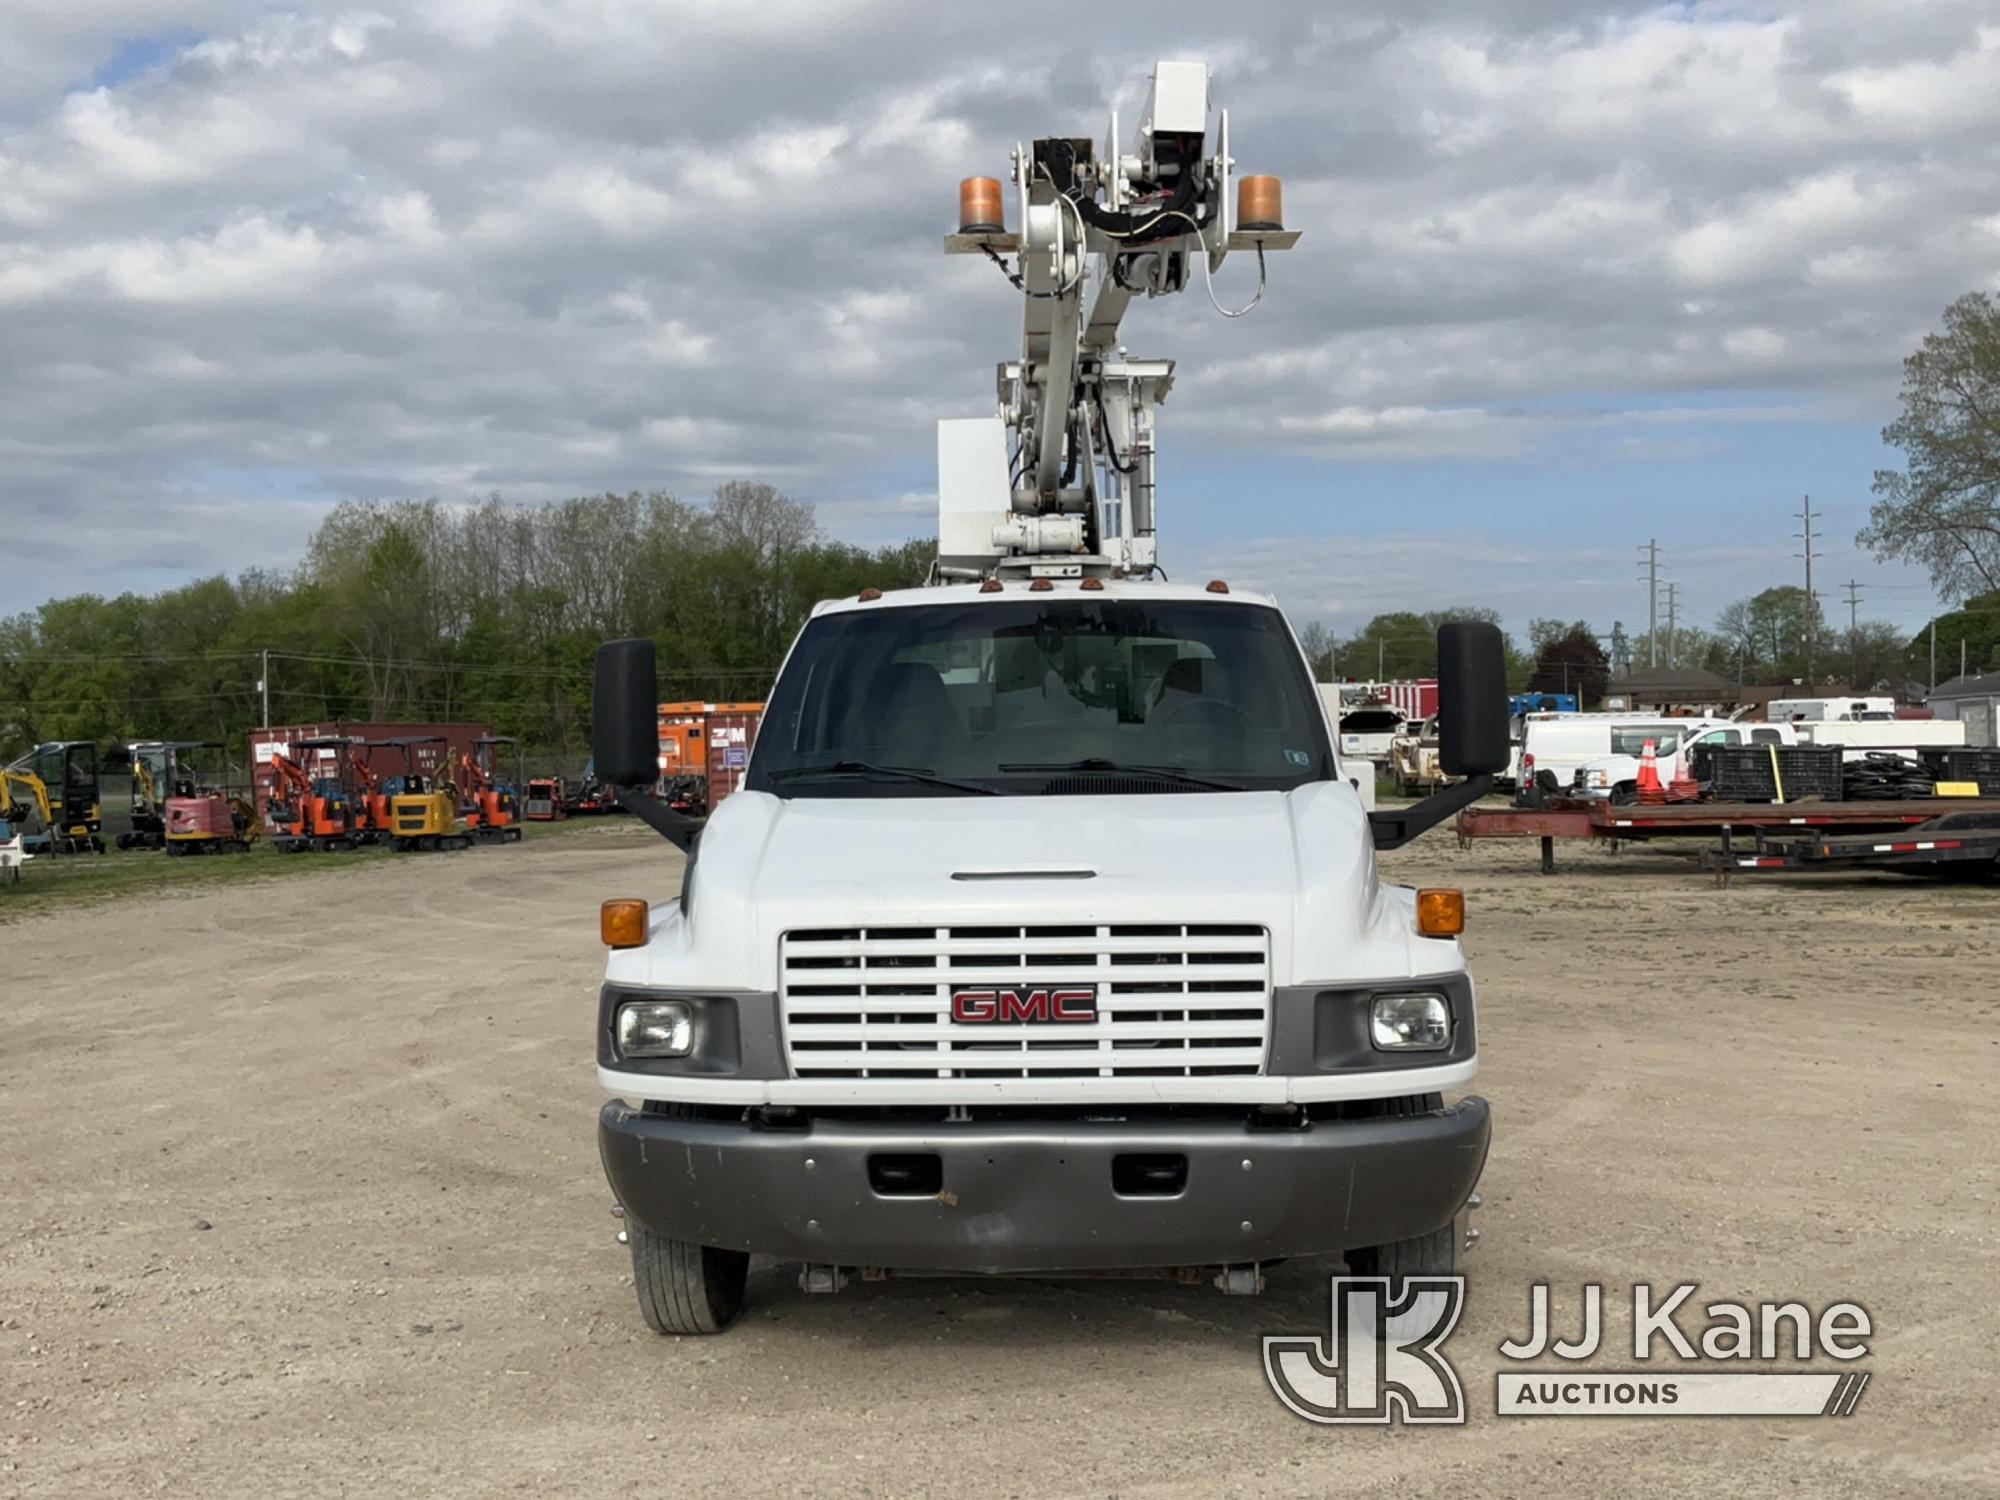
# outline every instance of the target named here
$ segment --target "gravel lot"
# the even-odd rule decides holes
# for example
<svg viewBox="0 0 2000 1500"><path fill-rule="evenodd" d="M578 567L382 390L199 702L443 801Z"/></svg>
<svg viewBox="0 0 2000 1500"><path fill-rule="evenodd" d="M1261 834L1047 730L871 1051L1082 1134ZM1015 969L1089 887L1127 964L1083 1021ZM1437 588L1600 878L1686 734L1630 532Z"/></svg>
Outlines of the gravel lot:
<svg viewBox="0 0 2000 1500"><path fill-rule="evenodd" d="M7 922L0 1077L0 1494L409 1495L433 1493L1018 1495L1033 1496L1767 1494L1951 1496L2000 1493L1994 1426L1997 1122L1983 1090L2000 1070L1999 893L1873 877L1715 887L1660 853L1568 853L1561 876L1537 877L1531 843L1460 851L1440 834L1384 861L1396 878L1467 887L1482 1006L1482 1089L1497 1111L1469 1312L1450 1346L1473 1407L1464 1430L1314 1429L1281 1409L1259 1373L1258 1334L1324 1330L1328 1263L1290 1264L1255 1301L1150 1283L902 1282L806 1300L785 1268L757 1264L745 1321L719 1340L661 1340L641 1326L596 1158L591 1050L600 898L671 891L678 856L642 831L609 825L492 849L89 907ZM1548 1280L1568 1310L1584 1281L1701 1281L1705 1294L1861 1301L1877 1322L1867 1399L1848 1420L1502 1420L1492 1415L1497 1342L1524 1329L1529 1284ZM1614 1320L1606 1369L1630 1364Z"/></svg>

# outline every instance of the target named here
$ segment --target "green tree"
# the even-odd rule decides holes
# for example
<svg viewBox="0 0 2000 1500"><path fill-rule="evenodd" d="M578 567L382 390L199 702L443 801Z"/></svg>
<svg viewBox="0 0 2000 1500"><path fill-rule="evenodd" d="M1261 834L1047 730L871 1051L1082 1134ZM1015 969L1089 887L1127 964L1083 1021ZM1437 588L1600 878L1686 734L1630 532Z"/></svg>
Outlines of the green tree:
<svg viewBox="0 0 2000 1500"><path fill-rule="evenodd" d="M2000 670L2000 589L1968 598L1962 607L1939 615L1907 641L1908 676L1914 681L1929 683L1934 642L1937 680L1942 683L1959 675L1961 660L1970 675Z"/></svg>
<svg viewBox="0 0 2000 1500"><path fill-rule="evenodd" d="M1530 633L1534 662L1526 682L1526 691L1544 693L1577 693L1585 709L1602 702L1609 682L1609 657L1585 621L1563 626L1552 620L1531 620Z"/></svg>
<svg viewBox="0 0 2000 1500"><path fill-rule="evenodd" d="M1820 603L1798 586L1781 584L1729 605L1717 616L1714 633L1722 648L1719 658L1735 669L1724 673L1752 682L1762 677L1780 681L1806 678L1808 648L1814 648L1813 675L1823 676L1838 669L1837 640L1828 633Z"/></svg>
<svg viewBox="0 0 2000 1500"><path fill-rule="evenodd" d="M1949 595L2000 589L2000 302L1987 292L1974 292L1957 299L1944 313L1942 323L1905 362L1900 416L1883 430L1883 442L1904 452L1905 469L1876 472L1870 522L1857 539L1879 558L1908 560L1926 567L1940 593Z"/></svg>

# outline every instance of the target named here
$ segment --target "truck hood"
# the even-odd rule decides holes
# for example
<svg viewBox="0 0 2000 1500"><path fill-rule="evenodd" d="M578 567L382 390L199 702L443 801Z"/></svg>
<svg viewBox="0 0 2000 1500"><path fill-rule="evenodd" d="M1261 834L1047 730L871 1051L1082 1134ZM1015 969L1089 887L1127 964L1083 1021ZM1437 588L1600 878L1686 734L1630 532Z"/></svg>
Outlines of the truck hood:
<svg viewBox="0 0 2000 1500"><path fill-rule="evenodd" d="M957 925L1243 923L1268 928L1275 984L1444 972L1462 967L1455 941L1415 937L1409 892L1379 883L1365 812L1353 788L1342 782L1309 784L1290 792L1040 797L778 798L762 792L738 792L721 805L702 836L688 911L663 910L648 948L613 955L613 979L774 988L779 938L788 929Z"/></svg>

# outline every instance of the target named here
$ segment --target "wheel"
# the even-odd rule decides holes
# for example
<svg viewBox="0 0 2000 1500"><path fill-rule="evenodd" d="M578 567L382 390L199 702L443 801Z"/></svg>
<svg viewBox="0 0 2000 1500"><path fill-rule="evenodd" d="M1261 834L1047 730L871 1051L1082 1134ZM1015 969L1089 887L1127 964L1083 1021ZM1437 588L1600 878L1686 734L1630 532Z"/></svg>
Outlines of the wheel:
<svg viewBox="0 0 2000 1500"><path fill-rule="evenodd" d="M1609 802L1615 806L1626 806L1635 805L1637 801L1637 789L1635 783L1621 783L1611 791Z"/></svg>
<svg viewBox="0 0 2000 1500"><path fill-rule="evenodd" d="M632 1223L628 1230L635 1285L642 1315L649 1327L659 1334L704 1335L719 1333L736 1318L743 1304L749 1257L749 1252L723 1249L656 1235ZM700 1107L667 1101L648 1104L647 1110L677 1118L700 1118Z"/></svg>
<svg viewBox="0 0 2000 1500"><path fill-rule="evenodd" d="M1403 1295L1405 1277L1452 1276L1456 1268L1457 1224L1448 1223L1431 1232L1395 1242L1346 1250L1345 1257L1349 1273L1354 1276L1381 1276L1389 1279L1389 1297L1392 1304ZM1442 1109L1444 1100L1439 1092L1363 1103L1347 1114L1345 1118L1404 1118Z"/></svg>
<svg viewBox="0 0 2000 1500"><path fill-rule="evenodd" d="M749 1259L748 1252L719 1249L661 1236L633 1225L628 1232L639 1305L647 1325L660 1334L703 1335L719 1333L733 1321L742 1307Z"/></svg>
<svg viewBox="0 0 2000 1500"><path fill-rule="evenodd" d="M1380 1276L1389 1278L1389 1297L1392 1304L1403 1296L1405 1278L1454 1275L1457 1240L1456 1224L1449 1223L1429 1233L1383 1245L1350 1249L1345 1256L1349 1272L1353 1276Z"/></svg>

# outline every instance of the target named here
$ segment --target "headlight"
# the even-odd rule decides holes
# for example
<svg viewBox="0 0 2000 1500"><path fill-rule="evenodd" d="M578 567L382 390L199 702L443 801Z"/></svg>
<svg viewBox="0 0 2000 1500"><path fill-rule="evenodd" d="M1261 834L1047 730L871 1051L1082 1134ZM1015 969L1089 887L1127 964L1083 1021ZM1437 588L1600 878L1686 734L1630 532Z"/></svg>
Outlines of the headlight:
<svg viewBox="0 0 2000 1500"><path fill-rule="evenodd" d="M1444 997L1436 994L1380 995L1373 1000L1371 1023L1372 1040L1376 1049L1392 1051L1440 1051L1449 1045L1451 1032L1450 1008Z"/></svg>
<svg viewBox="0 0 2000 1500"><path fill-rule="evenodd" d="M617 1011L616 1036L618 1052L625 1057L682 1057L692 1052L692 1009L686 1002L649 1000L626 1003Z"/></svg>
<svg viewBox="0 0 2000 1500"><path fill-rule="evenodd" d="M1586 772L1586 785L1595 788L1604 788L1610 784L1609 772L1598 770Z"/></svg>

